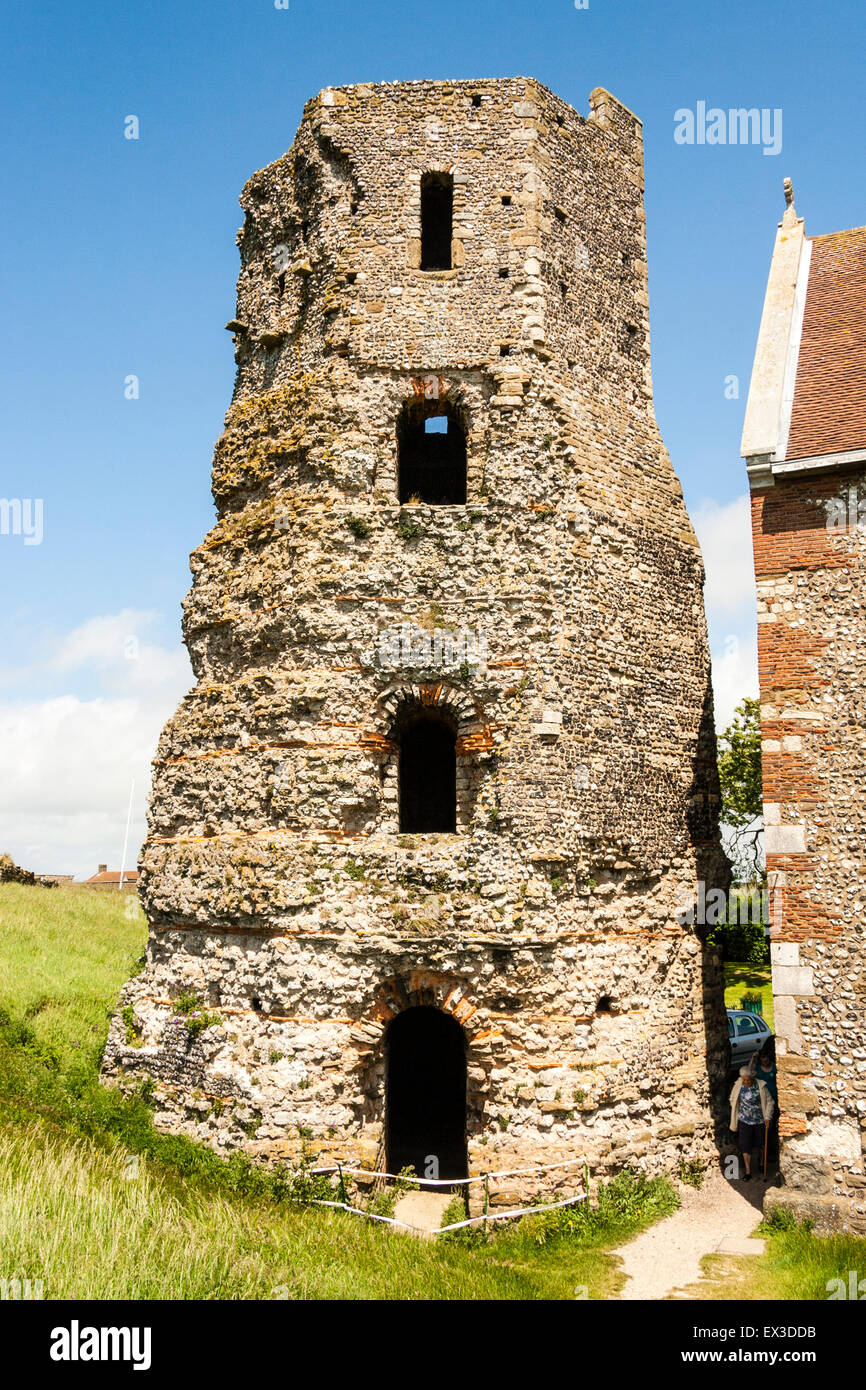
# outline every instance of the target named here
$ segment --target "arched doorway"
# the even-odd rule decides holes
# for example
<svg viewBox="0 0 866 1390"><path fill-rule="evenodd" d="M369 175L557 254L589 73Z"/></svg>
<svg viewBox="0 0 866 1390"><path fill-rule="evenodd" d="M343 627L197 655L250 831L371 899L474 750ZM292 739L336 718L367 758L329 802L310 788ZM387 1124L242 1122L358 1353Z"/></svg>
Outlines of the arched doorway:
<svg viewBox="0 0 866 1390"><path fill-rule="evenodd" d="M456 833L456 735L451 723L438 714L427 712L410 717L405 724L399 739L399 826L402 833Z"/></svg>
<svg viewBox="0 0 866 1390"><path fill-rule="evenodd" d="M466 1135L466 1040L463 1030L453 1017L436 1008L422 1005L406 1009L390 1022L386 1035L386 1159L388 1172L397 1173L404 1167L411 1167L419 1177L459 1178L467 1176Z"/></svg>

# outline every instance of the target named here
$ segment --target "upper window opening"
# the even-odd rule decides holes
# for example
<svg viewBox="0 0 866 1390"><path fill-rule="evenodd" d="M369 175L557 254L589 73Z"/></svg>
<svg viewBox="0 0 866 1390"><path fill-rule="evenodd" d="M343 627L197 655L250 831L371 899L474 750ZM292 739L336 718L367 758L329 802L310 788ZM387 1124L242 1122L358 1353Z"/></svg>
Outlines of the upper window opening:
<svg viewBox="0 0 866 1390"><path fill-rule="evenodd" d="M456 734L450 724L438 715L418 715L404 727L399 746L399 828L402 833L456 833Z"/></svg>
<svg viewBox="0 0 866 1390"><path fill-rule="evenodd" d="M477 108L481 106L481 98L480 94L472 94L471 100L472 106Z"/></svg>
<svg viewBox="0 0 866 1390"><path fill-rule="evenodd" d="M442 410L438 404L413 401L404 406L397 428L398 462L398 494L400 503L415 501L441 505L463 505L466 501L466 438L464 429L453 406L446 404ZM432 406L440 413L425 414Z"/></svg>
<svg viewBox="0 0 866 1390"><path fill-rule="evenodd" d="M453 220L453 178L449 173L427 172L421 178L421 270L452 269L451 251Z"/></svg>
<svg viewBox="0 0 866 1390"><path fill-rule="evenodd" d="M510 194L506 194L501 196L501 201L502 205L506 206L510 206L512 202L512 198Z"/></svg>

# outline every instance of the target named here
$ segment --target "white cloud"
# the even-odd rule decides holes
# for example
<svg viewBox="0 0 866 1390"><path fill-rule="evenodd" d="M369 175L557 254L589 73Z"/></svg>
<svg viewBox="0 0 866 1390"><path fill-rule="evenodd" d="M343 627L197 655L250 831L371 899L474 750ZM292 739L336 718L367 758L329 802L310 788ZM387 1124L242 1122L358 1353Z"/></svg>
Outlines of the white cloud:
<svg viewBox="0 0 866 1390"><path fill-rule="evenodd" d="M749 497L745 494L725 505L706 498L691 513L702 551L706 571L705 600L712 656L715 717L717 729L722 729L730 723L736 705L747 695L754 696L758 693L756 601Z"/></svg>
<svg viewBox="0 0 866 1390"><path fill-rule="evenodd" d="M692 520L701 546L706 572L705 599L708 611L718 618L728 615L741 615L747 610L754 614L756 601L749 499L747 495L743 495L724 505L710 499L703 500L692 512Z"/></svg>
<svg viewBox="0 0 866 1390"><path fill-rule="evenodd" d="M7 699L0 703L0 744L4 751L4 773L0 790L0 848L28 868L44 872L74 872L79 878L91 875L100 861L119 868L131 783L136 780L127 867L133 867L145 832L145 809L150 786L150 764L161 728L193 681L186 650L181 646L170 649L146 639L156 614L126 610L118 614L93 618L58 640L39 664L28 669L25 680L56 691L45 699ZM97 686L100 694L85 699L75 689L77 683Z"/></svg>
<svg viewBox="0 0 866 1390"><path fill-rule="evenodd" d="M755 641L750 634L745 640L734 634L728 634L716 650L711 635L712 663L712 673L714 696L714 709L717 731L726 728L731 721L736 707L745 696L755 696L758 692L757 657Z"/></svg>

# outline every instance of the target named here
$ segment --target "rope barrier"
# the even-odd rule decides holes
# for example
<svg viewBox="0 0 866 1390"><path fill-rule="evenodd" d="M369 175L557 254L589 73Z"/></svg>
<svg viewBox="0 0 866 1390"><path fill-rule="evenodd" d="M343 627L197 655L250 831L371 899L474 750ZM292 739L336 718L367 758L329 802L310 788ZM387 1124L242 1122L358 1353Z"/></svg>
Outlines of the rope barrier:
<svg viewBox="0 0 866 1390"><path fill-rule="evenodd" d="M429 1234L436 1235L470 1226L482 1222L511 1218L527 1214L539 1214L587 1200L587 1193L582 1194L549 1205L517 1208L495 1213L486 1212L482 1215L430 1231ZM342 1202L315 1199L313 1204L342 1210L384 1223L410 1230L420 1229L398 1219L369 1212Z"/></svg>
<svg viewBox="0 0 866 1390"><path fill-rule="evenodd" d="M542 1164L529 1168L486 1173L465 1178L437 1179L425 1178L404 1174L393 1174L383 1171L359 1168L350 1168L339 1165L310 1169L310 1173L319 1174L341 1172L349 1176L353 1174L362 1173L378 1178L387 1178L397 1181L435 1186L449 1187L484 1182L492 1178L499 1178L521 1176L531 1176L537 1173L557 1170L584 1164L585 1160L581 1158L552 1164Z"/></svg>

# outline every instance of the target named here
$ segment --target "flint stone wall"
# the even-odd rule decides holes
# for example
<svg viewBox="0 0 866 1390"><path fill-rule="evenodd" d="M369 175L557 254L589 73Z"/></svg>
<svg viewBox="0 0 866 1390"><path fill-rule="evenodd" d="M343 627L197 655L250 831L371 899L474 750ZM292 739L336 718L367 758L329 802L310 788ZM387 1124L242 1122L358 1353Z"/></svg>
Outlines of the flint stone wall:
<svg viewBox="0 0 866 1390"><path fill-rule="evenodd" d="M751 495L757 588L764 811L768 869L778 918L771 934L775 1021L778 1038L782 1190L772 1200L814 1220L820 1229L847 1229L866 1234L866 942L864 934L866 812L862 796L866 702L861 676L866 664L864 553L866 546L866 472L860 468L797 478L779 477L771 488L756 488Z"/></svg>

